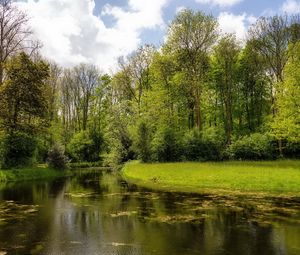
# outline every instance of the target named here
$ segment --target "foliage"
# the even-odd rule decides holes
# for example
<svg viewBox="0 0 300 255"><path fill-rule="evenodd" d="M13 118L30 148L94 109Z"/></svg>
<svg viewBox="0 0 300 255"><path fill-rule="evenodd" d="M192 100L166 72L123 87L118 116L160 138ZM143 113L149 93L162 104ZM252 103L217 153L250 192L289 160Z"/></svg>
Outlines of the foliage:
<svg viewBox="0 0 300 255"><path fill-rule="evenodd" d="M277 139L283 139L287 140L292 143L300 143L300 77L300 44L299 42L294 45L290 45L290 49L289 53L291 57L284 70L285 77L285 81L278 84L278 100L277 102L278 112L274 120L273 127L273 132Z"/></svg>
<svg viewBox="0 0 300 255"><path fill-rule="evenodd" d="M138 131L136 145L136 149L138 157L144 162L149 162L151 158L151 147L150 132L149 128L145 122L141 122L138 127Z"/></svg>
<svg viewBox="0 0 300 255"><path fill-rule="evenodd" d="M1 169L3 162L4 150L4 146L5 136L4 132L1 132L0 130L0 169Z"/></svg>
<svg viewBox="0 0 300 255"><path fill-rule="evenodd" d="M296 142L287 142L285 146L284 152L284 156L287 158L300 158L300 142L294 143Z"/></svg>
<svg viewBox="0 0 300 255"><path fill-rule="evenodd" d="M123 130L119 130L118 135L118 136L113 139L110 148L110 150L107 156L106 155L106 160L105 164L109 165L116 166L125 162L131 160L135 158L135 154L133 148L132 149L133 142L127 131Z"/></svg>
<svg viewBox="0 0 300 255"><path fill-rule="evenodd" d="M70 174L66 171L57 171L53 169L47 168L43 165L39 165L41 166L33 167L27 167L18 169L4 170L0 170L0 182L14 182L27 181L47 179L52 179L60 177L65 177L69 175Z"/></svg>
<svg viewBox="0 0 300 255"><path fill-rule="evenodd" d="M37 146L37 142L34 136L31 135L24 132L19 131L15 131L10 133L5 136L3 144L3 167L8 168L26 166L32 165L35 161L35 154Z"/></svg>
<svg viewBox="0 0 300 255"><path fill-rule="evenodd" d="M299 75L300 52L299 39L300 18L277 15L269 18L259 18L249 31L245 44L241 44L232 33L221 36L216 18L203 12L189 9L184 9L175 16L168 29L165 42L159 51L152 45L143 45L131 54L119 59L118 71L111 76L101 73L96 65L80 64L71 68L63 68L54 63L45 63L40 56L14 52L3 62L0 58L0 89L0 132L7 136L18 133L30 137L34 134L37 142L33 153L29 150L32 160L36 157L39 162L45 162L49 148L56 143L62 143L73 162L100 162L105 165L120 165L127 161L137 158L145 162L194 160L198 161L217 160L230 158L241 159L266 159L274 157L274 142L268 137L269 132L277 140L279 155L298 156L300 112ZM26 15L20 12L15 12L21 19L25 26L27 21ZM4 138L2 149L4 158L9 146ZM25 141L24 146L29 146L29 142ZM10 17L13 23L16 17ZM2 76L1 67L5 71Z"/></svg>
<svg viewBox="0 0 300 255"><path fill-rule="evenodd" d="M274 159L275 155L276 155L275 151L275 147L274 144L269 136L264 134L255 133L248 136L243 137L235 141L229 146L228 150L229 154L232 159L245 160L261 160Z"/></svg>
<svg viewBox="0 0 300 255"><path fill-rule="evenodd" d="M33 62L28 55L22 53L14 57L5 65L5 72L7 77L5 82L0 88L0 116L3 120L2 125L7 129L25 131L23 132L32 133L38 131L47 126L47 102L45 93L46 83L49 73L48 65L42 61Z"/></svg>
<svg viewBox="0 0 300 255"><path fill-rule="evenodd" d="M214 49L215 53L212 60L213 79L215 84L215 92L218 96L223 110L223 118L224 128L226 136L226 140L227 144L231 143L232 134L233 130L233 120L234 108L236 103L236 99L235 97L237 89L236 86L236 73L238 58L238 56L240 49L236 40L235 36L231 35L227 35L221 39Z"/></svg>
<svg viewBox="0 0 300 255"><path fill-rule="evenodd" d="M201 102L202 100L202 92L204 89L204 82L207 75L208 66L209 59L208 54L218 37L217 28L218 25L216 19L211 15L207 15L200 11L194 11L190 9L185 9L178 13L171 24L169 28L167 40L164 48L166 52L175 56L175 58L178 64L178 69L184 74L186 82L186 88L187 94L181 96L188 96L189 120L189 128L193 128L195 126L201 130L203 129L203 120L202 115L203 111Z"/></svg>
<svg viewBox="0 0 300 255"><path fill-rule="evenodd" d="M73 137L67 146L67 152L71 157L73 159L76 161L98 161L100 158L101 148L103 139L102 138L101 134L91 133L88 131L81 131L73 136Z"/></svg>
<svg viewBox="0 0 300 255"><path fill-rule="evenodd" d="M185 137L184 142L184 150L183 154L184 154L186 160L191 161L215 161L220 160L221 156L221 147L218 142L211 139L204 138L202 134L198 131L196 130L192 130L194 131L188 133Z"/></svg>
<svg viewBox="0 0 300 255"><path fill-rule="evenodd" d="M155 137L152 142L153 160L156 161L162 162L179 161L182 159L182 148L183 148L181 139L178 137L180 137L172 128L166 127L158 131Z"/></svg>
<svg viewBox="0 0 300 255"><path fill-rule="evenodd" d="M67 164L67 157L65 156L65 152L63 147L57 143L55 143L49 151L47 160L49 167L59 170L63 170L66 168Z"/></svg>

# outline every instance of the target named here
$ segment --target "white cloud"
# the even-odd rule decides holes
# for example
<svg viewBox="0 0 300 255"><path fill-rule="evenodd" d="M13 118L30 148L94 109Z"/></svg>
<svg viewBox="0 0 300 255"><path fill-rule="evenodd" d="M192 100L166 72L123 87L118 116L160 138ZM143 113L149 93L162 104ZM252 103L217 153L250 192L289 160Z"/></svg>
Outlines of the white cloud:
<svg viewBox="0 0 300 255"><path fill-rule="evenodd" d="M283 4L281 8L282 11L289 14L293 14L300 13L300 1L292 0L286 0Z"/></svg>
<svg viewBox="0 0 300 255"><path fill-rule="evenodd" d="M184 6L178 6L176 9L175 13L176 11L176 15L177 14L186 9L186 7Z"/></svg>
<svg viewBox="0 0 300 255"><path fill-rule="evenodd" d="M114 69L118 56L127 55L136 49L141 42L141 34L144 29L156 29L164 26L164 21L162 17L162 10L169 0L128 0L128 6L121 8L116 6L106 5L102 11L101 16L97 17L93 13L95 6L94 0L29 0L26 2L19 2L18 5L28 13L31 18L29 22L37 37L44 45L42 52L46 57L54 60L64 66L70 66L78 64L82 62L92 63L107 71L111 68ZM115 22L112 26L106 26L102 19L105 14L114 18Z"/></svg>
<svg viewBox="0 0 300 255"><path fill-rule="evenodd" d="M221 7L225 7L232 6L238 3L244 1L242 0L194 0L197 2L203 4L217 5Z"/></svg>
<svg viewBox="0 0 300 255"><path fill-rule="evenodd" d="M218 17L219 25L220 23L220 28L223 33L235 33L237 38L237 39L242 41L246 39L245 37L248 29L249 25L253 24L256 20L256 17L252 16L253 15L248 15L245 13L241 15L235 15L231 13L226 12L222 12Z"/></svg>

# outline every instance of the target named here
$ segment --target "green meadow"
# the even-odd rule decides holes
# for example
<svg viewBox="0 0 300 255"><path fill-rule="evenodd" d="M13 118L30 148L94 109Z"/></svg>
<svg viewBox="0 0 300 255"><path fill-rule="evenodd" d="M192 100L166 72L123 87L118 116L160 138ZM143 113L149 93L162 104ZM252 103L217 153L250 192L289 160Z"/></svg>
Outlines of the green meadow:
<svg viewBox="0 0 300 255"><path fill-rule="evenodd" d="M278 195L283 196L296 195L300 195L300 161L284 160L280 161L249 162L249 161L238 162L234 161L230 162L182 163L161 163L147 164L136 162L127 163L123 169L122 174L128 181L144 187L155 189L170 191L177 191L203 193L216 193L220 194L241 193L254 193Z"/></svg>

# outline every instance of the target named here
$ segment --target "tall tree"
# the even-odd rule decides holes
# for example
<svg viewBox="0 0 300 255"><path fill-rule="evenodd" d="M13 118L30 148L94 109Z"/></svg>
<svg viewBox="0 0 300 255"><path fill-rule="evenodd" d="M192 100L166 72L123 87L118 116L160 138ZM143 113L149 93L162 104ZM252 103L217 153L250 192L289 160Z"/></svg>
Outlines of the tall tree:
<svg viewBox="0 0 300 255"><path fill-rule="evenodd" d="M134 89L135 88L136 92L136 96L138 104L138 110L140 113L141 103L142 97L145 90L149 90L151 86L150 83L150 66L152 62L155 51L155 48L151 45L146 45L144 46L139 48L129 59L129 64L130 72L132 79Z"/></svg>
<svg viewBox="0 0 300 255"><path fill-rule="evenodd" d="M239 59L239 63L237 72L239 85L238 87L239 91L239 110L241 115L245 122L246 133L256 132L263 123L264 117L270 113L270 104L271 106L270 97L270 88L271 90L270 80L265 72L265 63L263 59L259 53L253 48L251 41L249 41L241 53Z"/></svg>
<svg viewBox="0 0 300 255"><path fill-rule="evenodd" d="M185 71L187 79L189 83L189 92L192 99L190 106L190 124L191 128L195 124L201 130L203 126L201 112L201 100L203 89L203 85L208 65L208 54L212 46L215 42L217 38L217 22L213 16L204 14L200 11L196 12L188 9L181 12L176 16L169 29L168 33L168 37L166 45L166 49L176 54L183 70Z"/></svg>
<svg viewBox="0 0 300 255"><path fill-rule="evenodd" d="M268 18L262 17L251 27L249 32L254 46L263 57L267 64L268 64L269 72L274 78L276 82L283 82L283 70L288 59L287 51L287 47L289 42L291 38L291 34L289 28L290 25L288 16L279 16L278 15Z"/></svg>
<svg viewBox="0 0 300 255"><path fill-rule="evenodd" d="M47 97L45 93L47 84L47 79L49 76L49 67L44 61L34 62L24 53L21 54L14 57L6 64L5 69L7 75L7 79L0 90L0 117L2 118L4 127L7 131L13 130L18 130L33 133L48 125L47 121L48 113L48 106Z"/></svg>
<svg viewBox="0 0 300 255"><path fill-rule="evenodd" d="M74 68L75 82L76 85L81 92L80 95L80 100L81 104L80 107L82 110L82 129L85 130L87 129L87 125L88 121L90 106L92 98L92 96L95 92L95 90L98 84L99 84L100 74L97 68L93 65L88 65L82 64Z"/></svg>
<svg viewBox="0 0 300 255"><path fill-rule="evenodd" d="M278 113L275 117L273 127L275 135L278 139L287 140L291 142L300 142L300 44L299 42L289 48L289 54L290 58L284 70L285 80L281 85L278 94Z"/></svg>
<svg viewBox="0 0 300 255"><path fill-rule="evenodd" d="M282 16L277 15L267 18L261 17L256 23L250 30L250 36L253 41L256 48L264 58L268 66L268 70L269 74L273 80L271 94L272 101L273 117L275 117L278 111L276 103L277 91L276 85L284 82L284 77L283 73L284 69L289 57L287 49L289 43L296 39L294 31L298 31L299 19L290 17L286 15ZM282 155L282 142L279 138L278 145L280 153Z"/></svg>
<svg viewBox="0 0 300 255"><path fill-rule="evenodd" d="M226 139L227 144L231 144L231 138L233 130L233 121L234 99L235 94L236 90L236 72L239 52L240 48L236 40L235 36L231 35L227 35L221 39L218 44L215 48L214 59L214 72L215 80L216 92L219 96L222 104L222 109Z"/></svg>

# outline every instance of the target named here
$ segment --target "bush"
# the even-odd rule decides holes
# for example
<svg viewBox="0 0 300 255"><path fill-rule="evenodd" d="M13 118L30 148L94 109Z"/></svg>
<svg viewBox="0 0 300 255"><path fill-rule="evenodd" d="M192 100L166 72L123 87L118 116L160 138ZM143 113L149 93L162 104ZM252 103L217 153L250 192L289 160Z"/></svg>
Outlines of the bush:
<svg viewBox="0 0 300 255"><path fill-rule="evenodd" d="M227 150L230 157L230 158L234 159L243 160L261 160L274 159L276 156L276 147L273 142L271 138L267 135L256 133L249 136L246 136L232 143Z"/></svg>
<svg viewBox="0 0 300 255"><path fill-rule="evenodd" d="M284 156L288 158L295 158L299 159L300 157L300 142L287 142L284 149Z"/></svg>
<svg viewBox="0 0 300 255"><path fill-rule="evenodd" d="M103 142L103 138L101 134L94 133L90 133L87 131L82 131L79 133L75 134L67 146L67 151L70 156L76 161L83 161L94 162L100 160L100 155L101 149Z"/></svg>
<svg viewBox="0 0 300 255"><path fill-rule="evenodd" d="M66 169L67 159L65 155L65 152L62 146L56 143L55 143L49 151L47 160L49 167L60 170L62 170Z"/></svg>
<svg viewBox="0 0 300 255"><path fill-rule="evenodd" d="M180 137L174 130L170 128L166 128L157 133L155 138L152 143L153 152L152 159L152 160L162 162L170 162L181 161L182 159L182 143Z"/></svg>
<svg viewBox="0 0 300 255"><path fill-rule="evenodd" d="M40 137L38 138L37 139L37 144L36 155L36 159L38 163L45 163L47 159L50 148L51 147L49 141L47 141L44 137Z"/></svg>
<svg viewBox="0 0 300 255"><path fill-rule="evenodd" d="M37 142L35 138L31 135L24 132L16 131L6 135L3 141L3 167L6 168L28 166L32 165L35 161L35 154L37 146Z"/></svg>
<svg viewBox="0 0 300 255"><path fill-rule="evenodd" d="M221 156L221 145L219 142L215 141L212 139L206 138L201 135L201 133L195 130L189 133L185 136L184 143L184 155L186 160L191 161L213 161L220 160Z"/></svg>

